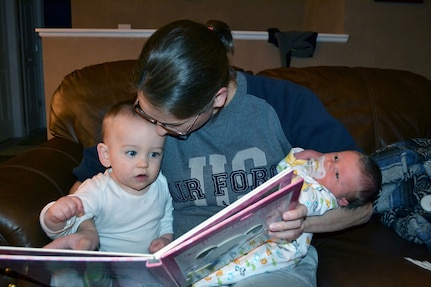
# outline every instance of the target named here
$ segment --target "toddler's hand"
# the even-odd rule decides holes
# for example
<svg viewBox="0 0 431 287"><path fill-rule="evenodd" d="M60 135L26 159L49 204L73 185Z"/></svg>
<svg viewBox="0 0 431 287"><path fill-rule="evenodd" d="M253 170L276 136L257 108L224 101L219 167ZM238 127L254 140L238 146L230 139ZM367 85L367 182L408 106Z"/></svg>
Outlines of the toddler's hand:
<svg viewBox="0 0 431 287"><path fill-rule="evenodd" d="M172 239L170 239L166 237L163 236L159 238L153 240L150 245L149 250L150 253L153 253L159 250L167 245L172 242Z"/></svg>
<svg viewBox="0 0 431 287"><path fill-rule="evenodd" d="M84 215L84 210L82 202L78 197L74 196L64 196L57 200L47 211L46 215L49 220L54 223L59 223L64 222L68 220L74 216L80 216Z"/></svg>

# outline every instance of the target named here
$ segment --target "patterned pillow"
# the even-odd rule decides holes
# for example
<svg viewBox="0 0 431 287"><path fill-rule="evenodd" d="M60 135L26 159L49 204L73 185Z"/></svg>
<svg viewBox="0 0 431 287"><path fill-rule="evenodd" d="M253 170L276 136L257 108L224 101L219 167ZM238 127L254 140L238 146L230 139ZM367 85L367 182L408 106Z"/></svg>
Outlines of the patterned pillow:
<svg viewBox="0 0 431 287"><path fill-rule="evenodd" d="M393 229L400 236L410 241L420 244L425 244L431 252L431 213L423 209L420 202L423 197L431 194L431 139L420 139L418 138L394 143L383 148L377 151L371 155L381 168L382 174L382 188L377 198L374 203L374 212L382 215L381 220L383 224Z"/></svg>

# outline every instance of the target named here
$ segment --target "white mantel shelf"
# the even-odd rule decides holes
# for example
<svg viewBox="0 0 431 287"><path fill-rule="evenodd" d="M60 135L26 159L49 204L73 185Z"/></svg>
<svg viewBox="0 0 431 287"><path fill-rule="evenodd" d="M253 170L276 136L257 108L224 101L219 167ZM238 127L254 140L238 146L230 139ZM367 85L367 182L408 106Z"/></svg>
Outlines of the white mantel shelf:
<svg viewBox="0 0 431 287"><path fill-rule="evenodd" d="M36 28L35 31L42 37L77 37L122 38L149 38L155 31L155 29L77 29L43 28ZM239 40L261 40L268 41L268 31L232 31L233 38ZM349 38L349 34L334 34L318 33L317 42L327 42L346 43Z"/></svg>

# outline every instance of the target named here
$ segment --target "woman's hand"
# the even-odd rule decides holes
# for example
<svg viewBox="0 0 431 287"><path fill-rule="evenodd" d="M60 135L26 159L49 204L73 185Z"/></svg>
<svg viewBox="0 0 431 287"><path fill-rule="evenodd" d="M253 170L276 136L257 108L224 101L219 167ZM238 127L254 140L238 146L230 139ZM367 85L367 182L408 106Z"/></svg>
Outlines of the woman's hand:
<svg viewBox="0 0 431 287"><path fill-rule="evenodd" d="M77 232L72 234L67 235L57 238L48 244L44 246L44 248L55 249L61 249L84 250L96 250L99 246L99 238L97 230L93 219L87 219L81 223L79 228Z"/></svg>
<svg viewBox="0 0 431 287"><path fill-rule="evenodd" d="M292 241L298 238L304 231L304 221L307 214L307 210L306 206L298 202L297 206L293 209L284 212L282 216L283 221L277 222L270 224L269 229L269 235L278 239L283 239L288 241Z"/></svg>

